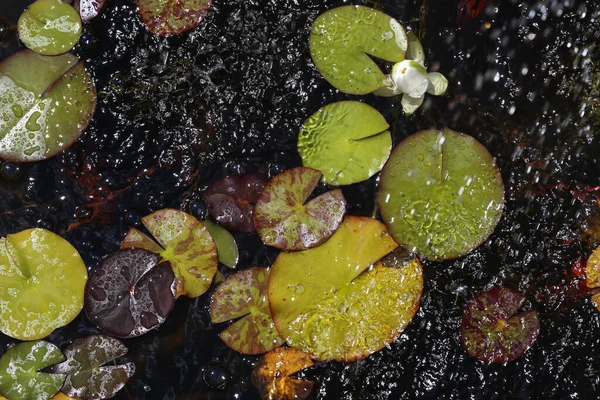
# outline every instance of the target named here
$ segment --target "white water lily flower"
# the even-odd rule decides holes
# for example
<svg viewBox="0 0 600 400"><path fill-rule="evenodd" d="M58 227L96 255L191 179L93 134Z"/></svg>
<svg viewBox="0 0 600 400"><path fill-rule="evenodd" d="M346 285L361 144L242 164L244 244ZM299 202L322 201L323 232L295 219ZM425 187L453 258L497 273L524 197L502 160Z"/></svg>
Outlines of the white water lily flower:
<svg viewBox="0 0 600 400"><path fill-rule="evenodd" d="M418 98L424 95L428 87L428 77L426 69L422 65L415 61L411 60L405 60L393 66L391 77L396 87L404 94L414 98Z"/></svg>

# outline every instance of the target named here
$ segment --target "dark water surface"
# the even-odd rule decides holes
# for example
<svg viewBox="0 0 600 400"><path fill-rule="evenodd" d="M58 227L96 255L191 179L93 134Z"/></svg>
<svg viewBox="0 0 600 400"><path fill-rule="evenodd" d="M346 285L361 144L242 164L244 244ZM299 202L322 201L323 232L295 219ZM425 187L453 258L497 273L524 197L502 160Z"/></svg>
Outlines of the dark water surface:
<svg viewBox="0 0 600 400"><path fill-rule="evenodd" d="M319 0L217 0L205 20L197 29L173 38L157 38L146 32L131 1L110 1L101 16L87 25L77 52L86 62L96 81L99 96L97 111L89 128L71 149L45 162L18 165L0 161L0 236L36 226L54 230L76 246L89 268L116 249L130 226L140 226L140 217L163 207L181 208L203 219L207 216L201 197L207 185L231 172L256 172L268 176L301 163L295 145L301 122L325 104L354 97L336 92L316 71L307 48L311 23L321 12L343 4L373 5L425 34L426 59L450 79L450 92L442 98L429 98L416 116L404 117L398 100L364 96L359 98L379 109L393 126L394 144L420 129L448 127L477 137L497 158L506 187L506 213L492 236L478 249L455 261L424 263L425 285L420 311L399 339L383 350L355 364L320 363L304 374L318 382L315 399L594 399L600 397L600 313L596 311L585 288L581 265L600 240L600 224L594 222L600 183L600 140L593 116L581 107L590 85L590 65L600 65L600 19L597 1L498 1L473 19L463 16L459 27L460 0L357 1ZM125 341L138 371L117 399L258 399L248 379L257 357L240 355L224 346L217 335L223 326L211 326L208 313L209 293L193 300L180 298L166 323L153 333ZM488 365L468 356L459 339L460 320L465 303L481 291L500 284L521 291L541 316L540 340L522 358L505 365ZM242 253L239 267L270 266L278 252L263 246L254 234L236 234ZM352 215L372 215L376 178L343 189ZM83 313L71 324L46 339L62 348L75 338L96 332ZM19 15L16 1L0 0L0 18L13 19ZM16 50L14 32L8 32L0 43L1 58ZM0 347L5 348L15 341L0 334ZM422 4L425 12L420 28L417 21Z"/></svg>

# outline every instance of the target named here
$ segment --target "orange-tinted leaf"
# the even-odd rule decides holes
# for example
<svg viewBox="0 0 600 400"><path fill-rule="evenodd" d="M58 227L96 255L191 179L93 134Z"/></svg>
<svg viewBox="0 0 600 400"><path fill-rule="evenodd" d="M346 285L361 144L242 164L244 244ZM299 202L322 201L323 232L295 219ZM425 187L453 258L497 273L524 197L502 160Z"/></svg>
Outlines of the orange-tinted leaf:
<svg viewBox="0 0 600 400"><path fill-rule="evenodd" d="M140 16L149 31L154 34L164 36L175 35L193 28L197 26L211 7L211 0L137 0L138 10Z"/></svg>
<svg viewBox="0 0 600 400"><path fill-rule="evenodd" d="M141 248L150 251L154 253L161 253L164 249L159 245L152 239L142 232L137 229L132 227L127 234L121 243L120 247L121 249L134 248Z"/></svg>

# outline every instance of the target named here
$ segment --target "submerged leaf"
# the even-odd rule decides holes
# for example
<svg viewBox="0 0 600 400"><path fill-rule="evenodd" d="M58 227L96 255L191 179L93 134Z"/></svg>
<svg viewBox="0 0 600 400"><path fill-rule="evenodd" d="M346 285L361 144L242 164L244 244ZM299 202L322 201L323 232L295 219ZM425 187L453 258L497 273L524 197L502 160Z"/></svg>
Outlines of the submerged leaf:
<svg viewBox="0 0 600 400"><path fill-rule="evenodd" d="M205 16L211 6L212 0L137 0L138 12L144 24L151 33L162 36L176 35L196 27Z"/></svg>

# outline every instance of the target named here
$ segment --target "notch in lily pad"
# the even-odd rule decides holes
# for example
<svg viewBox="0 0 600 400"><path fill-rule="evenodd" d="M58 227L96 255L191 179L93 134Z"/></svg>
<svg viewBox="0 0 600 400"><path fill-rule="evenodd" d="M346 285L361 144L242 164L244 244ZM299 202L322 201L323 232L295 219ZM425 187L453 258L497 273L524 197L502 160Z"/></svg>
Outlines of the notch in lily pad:
<svg viewBox="0 0 600 400"><path fill-rule="evenodd" d="M504 363L512 361L522 356L534 344L538 337L540 328L540 322L537 312L533 309L520 312L526 302L526 298L521 294L513 289L497 287L482 293L468 302L463 313L461 328L461 340L465 348L470 355L484 361L491 363Z"/></svg>
<svg viewBox="0 0 600 400"><path fill-rule="evenodd" d="M23 162L44 160L67 148L79 138L90 122L96 106L96 92L94 84L82 61L72 54L66 54L52 57L39 55L29 50L24 50L13 55L0 63L0 157L14 162Z"/></svg>
<svg viewBox="0 0 600 400"><path fill-rule="evenodd" d="M366 180L381 170L390 155L392 143L389 125L381 114L371 106L357 101L343 101L324 106L309 118L305 122L301 128L298 140L298 151L302 159L303 166L312 168L322 172L324 182L333 185L348 185Z"/></svg>
<svg viewBox="0 0 600 400"><path fill-rule="evenodd" d="M194 28L202 21L212 4L212 0L137 0L137 4L138 12L146 28L153 34L161 36L167 36L176 35Z"/></svg>
<svg viewBox="0 0 600 400"><path fill-rule="evenodd" d="M346 202L341 190L337 189L325 193L307 202L308 198L319 182L322 176L321 172L311 168L303 167L298 167L283 171L270 180L258 198L255 207L254 222L258 235L265 244L287 251L296 250L304 250L319 245L330 237L340 226L346 210Z"/></svg>
<svg viewBox="0 0 600 400"><path fill-rule="evenodd" d="M218 224L207 220L203 221L203 222L214 240L217 248L218 259L220 263L230 268L235 268L239 259L239 252L237 244L232 234L224 228Z"/></svg>
<svg viewBox="0 0 600 400"><path fill-rule="evenodd" d="M131 362L120 364L112 363L118 358L126 354L128 350L126 346L118 340L104 335L95 335L77 339L64 350L65 361L52 367L53 373L66 375L66 379L61 390L66 395L82 400L95 400L112 398L116 393L122 389L135 372L135 365Z"/></svg>
<svg viewBox="0 0 600 400"><path fill-rule="evenodd" d="M45 341L33 341L20 343L8 349L0 360L0 393L11 400L48 399L59 392L66 378L66 374L38 372L43 369L63 361L65 357L58 347Z"/></svg>
<svg viewBox="0 0 600 400"><path fill-rule="evenodd" d="M441 131L429 130L416 133L403 140L393 151L381 174L377 196L378 206L384 221L399 244L429 260L439 260L457 258L476 248L490 236L501 217L504 206L504 188L501 175L493 157L485 147L473 137L447 129Z"/></svg>
<svg viewBox="0 0 600 400"><path fill-rule="evenodd" d="M176 295L183 295L193 298L199 296L208 290L217 271L218 264L217 247L209 231L204 224L188 213L173 209L162 209L142 218L142 224L152 235L158 243L135 228L131 228L121 244L121 248L142 248L160 255L161 260L168 261L176 274L179 288Z"/></svg>
<svg viewBox="0 0 600 400"><path fill-rule="evenodd" d="M233 324L229 326L219 334L220 338L231 348L243 354L261 354L283 345L283 340L275 328L271 315L267 298L267 287L269 272L267 268L254 267L236 273L226 278L216 289L211 299L210 310L211 322L215 324L237 319Z"/></svg>

